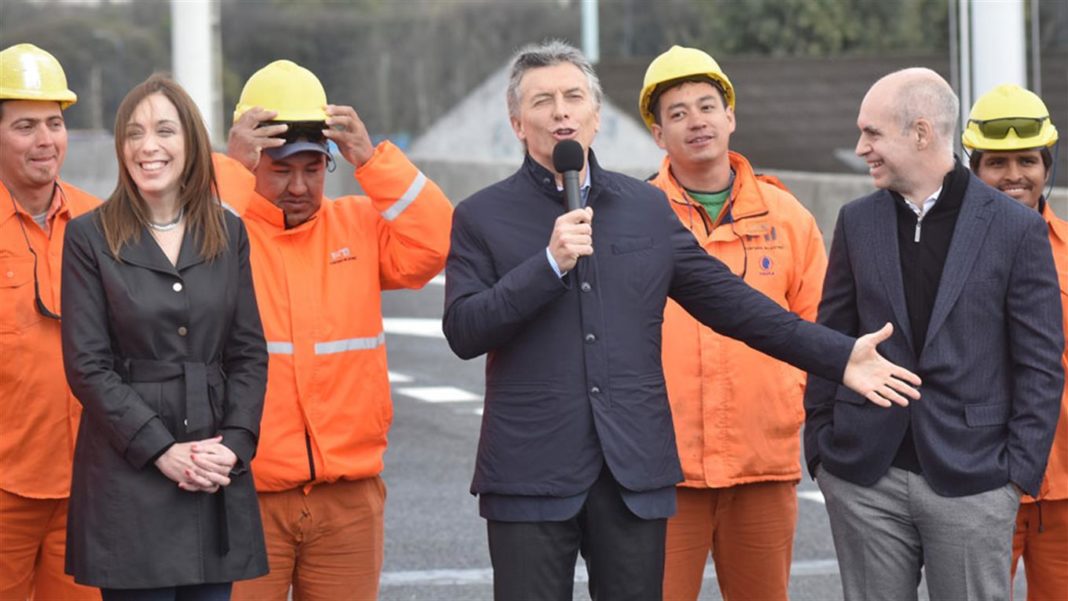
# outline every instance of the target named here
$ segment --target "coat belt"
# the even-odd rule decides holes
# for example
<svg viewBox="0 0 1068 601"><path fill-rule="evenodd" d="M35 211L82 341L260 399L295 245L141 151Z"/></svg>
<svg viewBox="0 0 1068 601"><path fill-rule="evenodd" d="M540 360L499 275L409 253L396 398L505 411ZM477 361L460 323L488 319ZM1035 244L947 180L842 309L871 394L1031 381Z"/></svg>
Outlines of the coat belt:
<svg viewBox="0 0 1068 601"><path fill-rule="evenodd" d="M218 385L225 382L221 364L217 362L206 363L200 362L176 362L136 359L125 359L118 363L117 370L126 382L151 383L158 383L184 377L185 389L186 431L191 432L210 427L212 423L212 412L208 391L209 385Z"/></svg>
<svg viewBox="0 0 1068 601"><path fill-rule="evenodd" d="M126 382L153 383L160 383L184 377L186 404L186 431L190 432L209 427L212 423L212 412L208 391L209 385L221 385L225 379L220 362L173 362L154 360L126 359L119 362L116 369ZM219 545L220 554L226 555L230 549L227 498L224 488L220 488L214 496L217 505Z"/></svg>

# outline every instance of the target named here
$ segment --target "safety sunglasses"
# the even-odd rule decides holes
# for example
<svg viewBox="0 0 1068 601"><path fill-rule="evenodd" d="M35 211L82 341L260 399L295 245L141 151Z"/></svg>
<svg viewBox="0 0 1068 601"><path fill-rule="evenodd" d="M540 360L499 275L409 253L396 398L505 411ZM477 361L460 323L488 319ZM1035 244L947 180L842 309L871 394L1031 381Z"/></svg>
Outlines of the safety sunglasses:
<svg viewBox="0 0 1068 601"><path fill-rule="evenodd" d="M1037 136L1040 132L1044 122L1050 117L1046 116L1041 118L1023 117L1014 117L985 120L971 120L970 122L976 124L983 136L989 139L1003 139L1007 136L1010 129L1016 132L1017 137L1028 138Z"/></svg>
<svg viewBox="0 0 1068 601"><path fill-rule="evenodd" d="M327 125L321 121L280 122L267 122L265 125L272 125L281 123L285 123L288 127L287 131L279 137L283 138L287 144L302 141L306 141L314 143L323 143L326 139L322 131Z"/></svg>

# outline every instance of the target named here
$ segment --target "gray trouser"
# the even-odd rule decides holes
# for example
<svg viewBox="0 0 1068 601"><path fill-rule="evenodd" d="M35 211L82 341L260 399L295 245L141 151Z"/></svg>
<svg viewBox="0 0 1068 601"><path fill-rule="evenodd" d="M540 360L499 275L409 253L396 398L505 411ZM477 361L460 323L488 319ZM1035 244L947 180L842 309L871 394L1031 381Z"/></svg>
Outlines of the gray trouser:
<svg viewBox="0 0 1068 601"><path fill-rule="evenodd" d="M961 497L943 497L934 492L921 475L892 467L874 486L866 487L847 482L820 468L817 472L817 481L824 495L840 570L844 596L847 601L916 601L921 568L925 569L929 596L934 601L1006 600L1010 598L1010 569L1013 535L1020 494L1011 483L983 493Z"/></svg>

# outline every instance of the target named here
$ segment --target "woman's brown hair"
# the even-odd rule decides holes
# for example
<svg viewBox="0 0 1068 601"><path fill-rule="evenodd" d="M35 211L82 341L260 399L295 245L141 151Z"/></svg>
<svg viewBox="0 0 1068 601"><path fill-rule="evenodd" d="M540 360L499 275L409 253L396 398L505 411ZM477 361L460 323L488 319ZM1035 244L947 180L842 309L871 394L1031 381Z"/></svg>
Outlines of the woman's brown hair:
<svg viewBox="0 0 1068 601"><path fill-rule="evenodd" d="M105 239L114 257L118 259L121 248L132 241L138 241L148 218L145 201L129 173L124 160L124 148L127 138L127 125L139 104L152 94L161 94L173 104L177 111L184 138L186 161L180 177L179 192L179 207L185 210L186 235L193 235L200 244L200 254L210 260L223 251L227 244L227 234L222 209L217 197L217 186L212 161L210 139L197 106L181 86L168 77L156 73L130 91L123 100L116 114L114 138L119 167L119 179L115 190L100 210L100 219Z"/></svg>

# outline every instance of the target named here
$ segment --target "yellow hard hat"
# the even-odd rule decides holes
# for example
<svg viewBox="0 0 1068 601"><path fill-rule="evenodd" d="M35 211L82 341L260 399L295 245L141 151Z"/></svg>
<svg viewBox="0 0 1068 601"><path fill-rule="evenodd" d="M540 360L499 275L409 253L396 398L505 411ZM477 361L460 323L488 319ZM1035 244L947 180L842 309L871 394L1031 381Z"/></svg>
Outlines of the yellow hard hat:
<svg viewBox="0 0 1068 601"><path fill-rule="evenodd" d="M327 117L325 110L327 100L325 91L320 81L311 71L288 60L278 60L267 65L252 75L246 82L234 112L234 121L251 108L258 106L278 113L274 120L281 121L325 121Z"/></svg>
<svg viewBox="0 0 1068 601"><path fill-rule="evenodd" d="M1051 121L1047 107L1036 94L1015 84L1001 84L979 98L972 107L967 126L962 135L962 144L970 150L991 151L1012 151L1052 146L1058 139L1057 131Z"/></svg>
<svg viewBox="0 0 1068 601"><path fill-rule="evenodd" d="M32 44L24 43L8 47L0 52L0 100L20 100L57 101L62 110L76 103L77 95L68 89L65 74L58 60L50 53Z"/></svg>
<svg viewBox="0 0 1068 601"><path fill-rule="evenodd" d="M685 77L705 75L715 81L721 86L727 103L733 111L735 104L735 94L732 84L715 60L707 53L699 49L683 47L676 45L653 60L647 69L639 99L639 111L647 126L651 130L655 122L655 117L651 111L651 105L654 93L660 84Z"/></svg>

